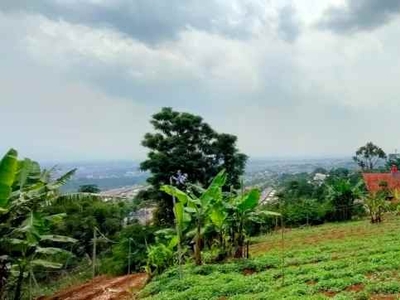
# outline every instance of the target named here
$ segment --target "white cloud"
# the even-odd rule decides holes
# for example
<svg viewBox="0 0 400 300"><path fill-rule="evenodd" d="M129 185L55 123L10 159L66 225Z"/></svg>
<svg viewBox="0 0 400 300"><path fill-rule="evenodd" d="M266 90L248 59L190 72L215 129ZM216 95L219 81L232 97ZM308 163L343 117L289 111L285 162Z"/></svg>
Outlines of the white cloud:
<svg viewBox="0 0 400 300"><path fill-rule="evenodd" d="M126 158L143 155L145 150L139 146L143 134L150 129L148 122L152 113L162 106L171 106L201 115L220 131L238 134L240 147L248 154L256 156L310 154L350 154L359 145L371 139L389 150L399 147L393 136L399 135L394 120L400 112L398 105L400 67L399 44L396 38L400 28L400 20L396 19L374 31L348 35L339 35L318 29L315 25L328 7L343 5L343 1L268 1L249 1L246 5L221 0L219 7L229 12L229 20L222 23L238 26L257 12L258 19L245 28L252 33L241 39L223 30L216 31L200 26L181 26L174 38L151 43L118 30L89 22L72 22L38 14L0 14L0 35L5 37L0 54L7 59L0 62L0 89L1 97L0 127L10 144L39 157L58 156L65 158ZM294 40L284 40L279 32L280 13L284 7L293 8L301 26L301 34ZM4 127L17 119L21 121L10 129ZM283 26L290 31L292 25L296 24L293 20ZM96 5L108 6L108 1L96 1ZM375 124L391 124L383 129ZM37 134L33 142L27 140ZM213 22L222 22L216 17ZM69 5L77 5L73 0Z"/></svg>

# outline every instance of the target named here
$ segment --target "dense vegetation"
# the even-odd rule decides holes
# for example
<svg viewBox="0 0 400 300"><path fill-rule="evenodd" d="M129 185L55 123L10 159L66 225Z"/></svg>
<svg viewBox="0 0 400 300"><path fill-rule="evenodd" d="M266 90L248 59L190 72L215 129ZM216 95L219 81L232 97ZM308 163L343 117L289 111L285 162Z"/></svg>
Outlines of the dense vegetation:
<svg viewBox="0 0 400 300"><path fill-rule="evenodd" d="M228 189L232 186L239 188L239 177L243 175L247 156L239 152L236 146L237 136L217 133L199 116L175 111L170 108L164 108L158 113L153 116L151 122L156 133L146 133L142 145L150 150L147 159L141 165L142 170L150 171L151 175L148 180L152 187L143 196L146 200L158 200L158 210L156 214L156 219L159 225L171 225L173 217L171 197L159 191L160 187L165 184L170 184L170 178L180 171L188 176L190 182L206 186L216 174L224 168L227 172L226 185Z"/></svg>

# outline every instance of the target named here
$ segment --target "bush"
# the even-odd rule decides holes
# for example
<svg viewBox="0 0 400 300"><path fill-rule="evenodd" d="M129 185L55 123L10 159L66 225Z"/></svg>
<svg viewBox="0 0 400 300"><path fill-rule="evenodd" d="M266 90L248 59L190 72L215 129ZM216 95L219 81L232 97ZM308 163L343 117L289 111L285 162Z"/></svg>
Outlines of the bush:
<svg viewBox="0 0 400 300"><path fill-rule="evenodd" d="M129 261L128 257L131 252L130 263L130 268L131 272L137 272L142 270L140 269L146 265L147 257L147 245L153 243L155 239L155 234L156 228L152 226L142 226L138 224L134 224L126 227L118 234L118 243L113 246L110 254L102 260L100 269L102 273L105 273L117 275L126 274L129 268L128 265ZM130 245L131 250L128 249Z"/></svg>

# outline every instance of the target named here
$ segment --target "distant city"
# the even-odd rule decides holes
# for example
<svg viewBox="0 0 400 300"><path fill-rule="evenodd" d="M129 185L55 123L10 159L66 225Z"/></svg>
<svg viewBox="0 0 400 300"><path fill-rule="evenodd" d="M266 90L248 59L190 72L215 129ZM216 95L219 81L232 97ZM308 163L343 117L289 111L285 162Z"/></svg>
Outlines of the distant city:
<svg viewBox="0 0 400 300"><path fill-rule="evenodd" d="M146 180L150 174L139 170L139 162L129 161L105 161L101 162L94 162L62 163L57 165L55 170L56 174L60 174L74 168L78 168L76 174L72 180L64 187L64 192L73 192L78 190L81 185L93 184L98 186L104 194L110 193L110 195L118 196L133 196L142 188L146 186ZM309 173L313 172L317 168L323 168L328 170L341 167L352 169L356 168L356 164L349 158L319 158L295 159L291 158L285 159L250 159L247 164L244 182L246 186L258 186L263 189L274 186L280 175L284 174ZM48 169L54 165L47 164Z"/></svg>

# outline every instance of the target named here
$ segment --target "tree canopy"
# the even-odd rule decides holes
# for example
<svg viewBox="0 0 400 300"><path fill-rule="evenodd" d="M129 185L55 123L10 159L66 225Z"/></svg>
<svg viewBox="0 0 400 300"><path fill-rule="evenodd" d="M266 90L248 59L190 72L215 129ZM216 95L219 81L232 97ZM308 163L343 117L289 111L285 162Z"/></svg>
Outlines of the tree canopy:
<svg viewBox="0 0 400 300"><path fill-rule="evenodd" d="M172 213L172 202L169 197L159 192L159 187L170 182L170 177L176 174L179 170L184 174L188 174L188 180L192 183L198 183L202 185L208 185L213 177L224 168L228 175L225 187L239 187L239 177L243 174L247 157L236 148L237 136L223 133L218 133L203 121L202 117L183 112L178 112L170 108L163 108L160 112L153 115L150 121L154 128L155 132L146 134L142 142L143 146L149 148L148 158L141 165L141 169L152 172L148 180L153 187L152 197L160 202L157 218L159 221L169 223L173 220Z"/></svg>
<svg viewBox="0 0 400 300"><path fill-rule="evenodd" d="M384 150L371 142L368 142L367 144L361 147L356 151L356 155L352 158L362 169L364 171L368 170L369 171L373 170L381 159L386 159L386 153L383 151Z"/></svg>

